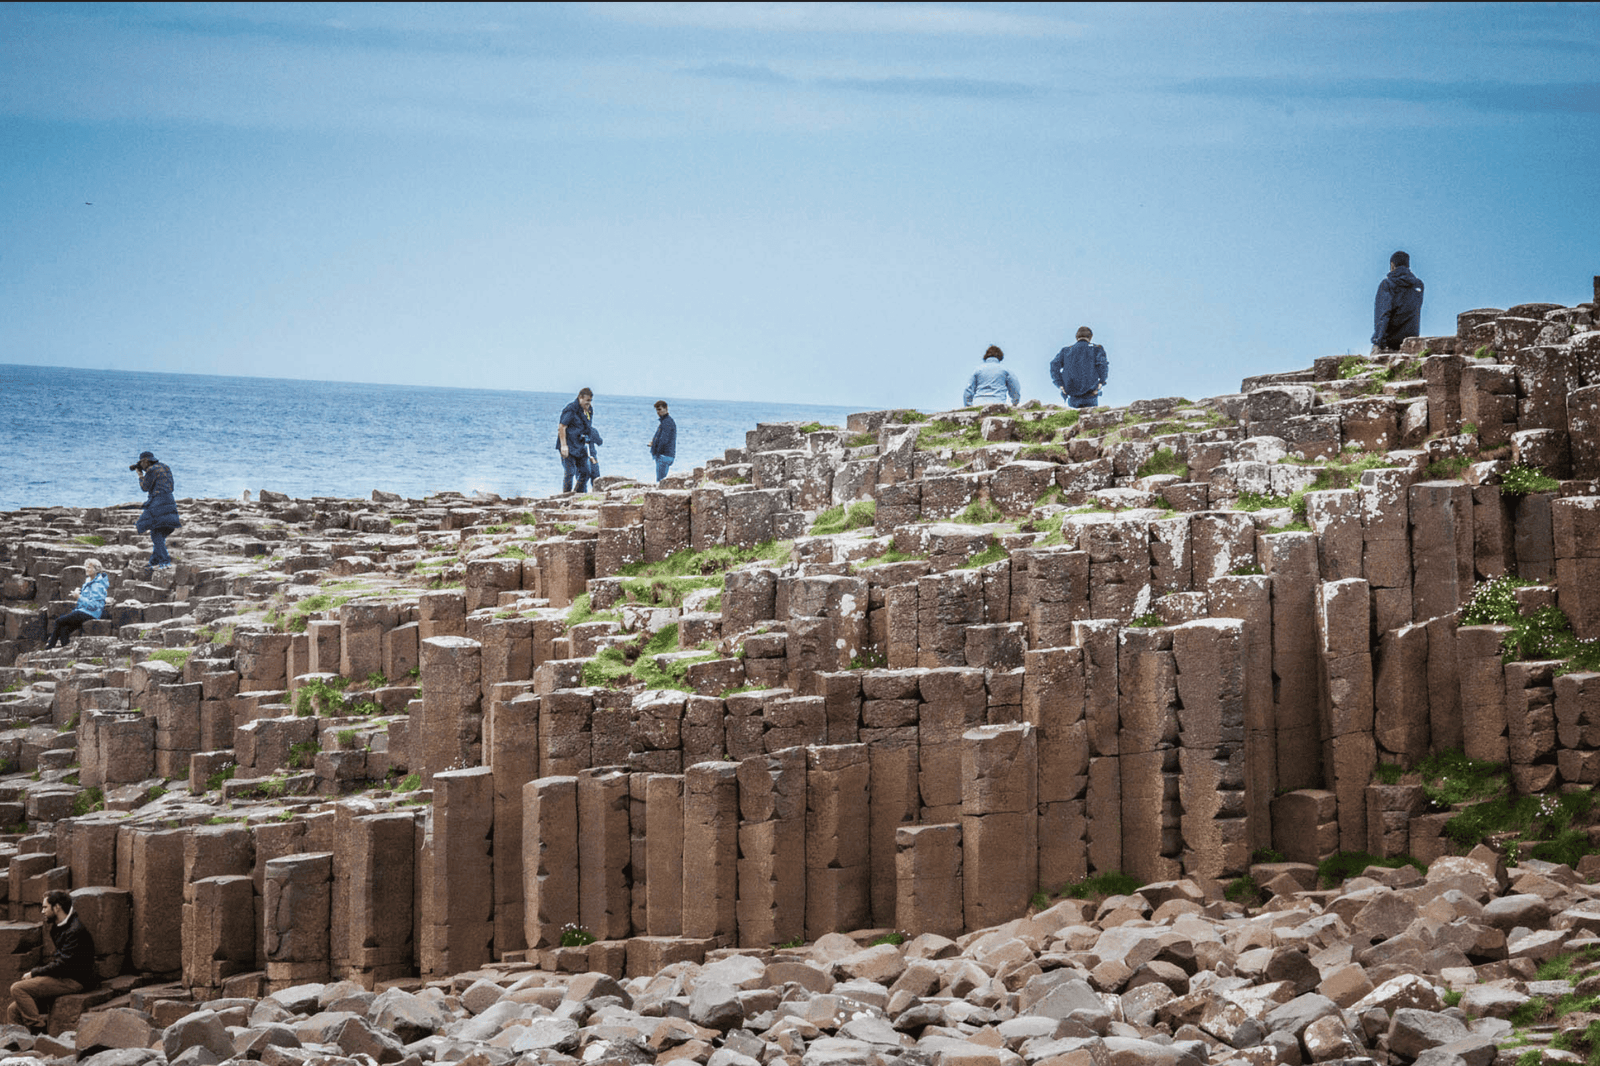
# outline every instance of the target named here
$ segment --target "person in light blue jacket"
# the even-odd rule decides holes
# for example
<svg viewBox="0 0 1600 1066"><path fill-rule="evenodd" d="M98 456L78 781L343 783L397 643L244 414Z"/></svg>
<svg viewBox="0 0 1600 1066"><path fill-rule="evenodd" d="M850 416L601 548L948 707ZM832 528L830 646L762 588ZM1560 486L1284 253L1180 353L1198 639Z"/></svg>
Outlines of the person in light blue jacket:
<svg viewBox="0 0 1600 1066"><path fill-rule="evenodd" d="M65 646L69 643L72 635L87 621L100 618L108 603L109 575L103 572L100 562L92 558L84 562L86 573L84 582L77 591L77 603L75 609L60 616L55 620L53 629L45 645L46 649L52 649L58 645Z"/></svg>
<svg viewBox="0 0 1600 1066"><path fill-rule="evenodd" d="M972 406L976 403L1009 403L1015 406L1020 400L1020 387L1016 378L1000 366L1005 354L998 346L991 345L986 351L981 365L973 374L963 394L963 406Z"/></svg>

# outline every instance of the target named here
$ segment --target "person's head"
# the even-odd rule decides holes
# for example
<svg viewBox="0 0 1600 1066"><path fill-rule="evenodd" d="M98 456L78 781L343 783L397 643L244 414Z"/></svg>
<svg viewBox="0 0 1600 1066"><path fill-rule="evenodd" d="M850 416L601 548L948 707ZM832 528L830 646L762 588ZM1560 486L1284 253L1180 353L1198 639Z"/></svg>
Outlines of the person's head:
<svg viewBox="0 0 1600 1066"><path fill-rule="evenodd" d="M156 462L156 458L152 452L148 451L144 451L140 455L136 463L133 468L142 471L146 470Z"/></svg>
<svg viewBox="0 0 1600 1066"><path fill-rule="evenodd" d="M1075 340L1090 340L1093 336L1092 330L1086 326L1080 326L1077 330L1075 336Z"/></svg>
<svg viewBox="0 0 1600 1066"><path fill-rule="evenodd" d="M1390 262L1391 269L1404 267L1408 268L1410 264L1409 254L1404 251L1395 251L1391 257Z"/></svg>
<svg viewBox="0 0 1600 1066"><path fill-rule="evenodd" d="M84 563L87 577L92 578L99 574L103 568L101 563L98 559L92 558L87 558Z"/></svg>
<svg viewBox="0 0 1600 1066"><path fill-rule="evenodd" d="M586 408L592 404L593 393L591 389L585 387L580 390L577 396L578 401Z"/></svg>
<svg viewBox="0 0 1600 1066"><path fill-rule="evenodd" d="M72 900L70 894L64 890L56 889L48 892L45 897L44 906L46 915L53 920L59 921L65 918L72 910Z"/></svg>
<svg viewBox="0 0 1600 1066"><path fill-rule="evenodd" d="M984 360L991 360L1002 361L1004 357L1003 351L998 346L990 345L984 354Z"/></svg>
<svg viewBox="0 0 1600 1066"><path fill-rule="evenodd" d="M669 411L668 403L664 400L658 400L654 405L656 413L661 417L666 417Z"/></svg>

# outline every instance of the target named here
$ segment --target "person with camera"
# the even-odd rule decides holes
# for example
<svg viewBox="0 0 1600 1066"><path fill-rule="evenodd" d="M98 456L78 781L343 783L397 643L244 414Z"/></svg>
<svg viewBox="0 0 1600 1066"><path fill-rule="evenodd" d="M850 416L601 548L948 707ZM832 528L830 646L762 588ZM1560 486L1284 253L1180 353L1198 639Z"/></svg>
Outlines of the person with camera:
<svg viewBox="0 0 1600 1066"><path fill-rule="evenodd" d="M85 622L102 617L102 611L112 603L108 597L109 575L104 572L98 559L90 558L83 563L86 571L85 580L76 592L77 603L75 608L55 619L53 628L45 645L46 650L69 644L71 637Z"/></svg>
<svg viewBox="0 0 1600 1066"><path fill-rule="evenodd" d="M152 452L144 451L129 469L139 474L140 488L148 494L136 526L136 531L150 534L153 548L148 566L149 570L165 570L173 565L166 547L166 538L182 525L174 496L174 482L172 472L167 465L158 461Z"/></svg>
<svg viewBox="0 0 1600 1066"><path fill-rule="evenodd" d="M576 479L576 491L580 493L588 491L591 481L598 476L598 466L593 447L603 444L603 440L592 424L592 390L586 387L561 412L558 425L557 445L564 472L562 493L571 493Z"/></svg>

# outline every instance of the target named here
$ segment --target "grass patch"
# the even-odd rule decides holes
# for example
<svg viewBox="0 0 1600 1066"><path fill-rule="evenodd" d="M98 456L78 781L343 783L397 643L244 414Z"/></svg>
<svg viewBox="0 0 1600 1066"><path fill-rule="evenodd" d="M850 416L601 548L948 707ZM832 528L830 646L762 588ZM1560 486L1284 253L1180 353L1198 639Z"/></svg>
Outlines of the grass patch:
<svg viewBox="0 0 1600 1066"><path fill-rule="evenodd" d="M1369 360L1360 356L1350 355L1341 359L1338 366L1338 375L1341 380L1350 380L1360 375L1370 364Z"/></svg>
<svg viewBox="0 0 1600 1066"><path fill-rule="evenodd" d="M75 542L89 546L98 547L104 546L107 542L105 537L97 534L82 534L73 538Z"/></svg>
<svg viewBox="0 0 1600 1066"><path fill-rule="evenodd" d="M507 545L496 554L495 558L515 558L524 560L531 557L531 553L526 547L519 545Z"/></svg>
<svg viewBox="0 0 1600 1066"><path fill-rule="evenodd" d="M811 535L824 535L841 533L853 529L872 527L875 522L876 503L872 500L851 503L848 508L843 505L837 505L822 512L813 523L810 531Z"/></svg>
<svg viewBox="0 0 1600 1066"><path fill-rule="evenodd" d="M1508 467L1502 474L1500 491L1505 496L1518 496L1536 493L1554 492L1560 490L1560 482L1556 479L1548 476L1538 469L1519 464L1515 464Z"/></svg>
<svg viewBox="0 0 1600 1066"><path fill-rule="evenodd" d="M688 666L717 658L715 651L672 661L664 668L657 664L655 656L678 651L678 626L674 622L648 638L644 635L630 642L605 648L582 666L583 685L595 687L620 687L633 684L641 684L650 689L671 689L691 691L684 681Z"/></svg>
<svg viewBox="0 0 1600 1066"><path fill-rule="evenodd" d="M1228 883L1224 890L1224 895L1227 900L1249 906L1257 906L1263 901L1263 895L1260 887L1251 875L1247 874Z"/></svg>
<svg viewBox="0 0 1600 1066"><path fill-rule="evenodd" d="M975 420L968 424L952 419L935 419L926 421L918 431L915 448L921 450L962 449L979 447L984 443L981 432L981 425Z"/></svg>
<svg viewBox="0 0 1600 1066"><path fill-rule="evenodd" d="M1152 628L1161 627L1164 623L1156 612L1148 612L1130 620L1127 627Z"/></svg>
<svg viewBox="0 0 1600 1066"><path fill-rule="evenodd" d="M1404 773L1404 768L1397 764L1379 763L1373 770L1372 777L1383 785L1398 785Z"/></svg>
<svg viewBox="0 0 1600 1066"><path fill-rule="evenodd" d="M574 599L568 610L565 620L569 628L590 621L620 621L620 612L614 611L595 612L592 608L591 593L585 592Z"/></svg>
<svg viewBox="0 0 1600 1066"><path fill-rule="evenodd" d="M573 923L568 923L562 927L560 939L560 947L580 947L595 943L596 937L586 929Z"/></svg>
<svg viewBox="0 0 1600 1066"><path fill-rule="evenodd" d="M315 764L315 756L321 752L320 742L314 740L309 740L291 745L289 752L287 764L288 768L306 770L312 769Z"/></svg>
<svg viewBox="0 0 1600 1066"><path fill-rule="evenodd" d="M1109 871L1072 884L1064 885L1052 894L1057 898L1091 899L1133 894L1145 884L1136 878L1118 871Z"/></svg>
<svg viewBox="0 0 1600 1066"><path fill-rule="evenodd" d="M328 679L314 678L297 687L295 701L295 714L300 717L315 716L336 716L347 710L348 700L344 690L350 685L347 679L340 677Z"/></svg>
<svg viewBox="0 0 1600 1066"><path fill-rule="evenodd" d="M863 432L854 435L845 441L845 447L850 448L856 448L869 446L873 446L877 444L877 438L875 434L868 432Z"/></svg>
<svg viewBox="0 0 1600 1066"><path fill-rule="evenodd" d="M1409 865L1426 874L1426 865L1411 856L1377 857L1365 852L1339 852L1318 865L1319 884L1324 888L1332 888L1369 867L1397 868Z"/></svg>
<svg viewBox="0 0 1600 1066"><path fill-rule="evenodd" d="M987 548L971 556L960 568L967 569L973 569L1001 561L1007 558L1008 554L1003 546L998 543L993 543Z"/></svg>
<svg viewBox="0 0 1600 1066"><path fill-rule="evenodd" d="M1444 832L1461 850L1469 849L1494 834L1511 833L1538 841L1532 849L1532 857L1573 866L1589 851L1586 835L1572 826L1574 818L1589 813L1594 803L1593 792L1586 791L1554 795L1500 796L1467 806L1444 825Z"/></svg>
<svg viewBox="0 0 1600 1066"><path fill-rule="evenodd" d="M225 781L233 779L237 771L237 763L229 762L220 769L209 775L206 780L207 791L215 791L220 789Z"/></svg>
<svg viewBox="0 0 1600 1066"><path fill-rule="evenodd" d="M149 658L169 663L180 670L184 668L192 653L192 649L163 648L150 653Z"/></svg>
<svg viewBox="0 0 1600 1066"><path fill-rule="evenodd" d="M1002 513L992 502L982 499L978 499L973 501L960 513L950 521L963 524L992 524L1004 522L1006 518Z"/></svg>
<svg viewBox="0 0 1600 1066"><path fill-rule="evenodd" d="M886 564L905 562L926 559L928 556L906 553L891 548L881 555L857 563L857 569Z"/></svg>
<svg viewBox="0 0 1600 1066"><path fill-rule="evenodd" d="M874 947L884 945L889 945L898 946L904 943L906 938L904 934L899 932L893 932L875 938L869 942L868 947Z"/></svg>
<svg viewBox="0 0 1600 1066"><path fill-rule="evenodd" d="M918 411L908 410L900 413L896 419L897 423L903 425L913 425L928 422L929 416Z"/></svg>
<svg viewBox="0 0 1600 1066"><path fill-rule="evenodd" d="M1237 502L1237 510L1249 512L1254 512L1266 509L1286 508L1290 506L1290 497L1270 494L1246 492L1239 495Z"/></svg>
<svg viewBox="0 0 1600 1066"><path fill-rule="evenodd" d="M805 424L799 427L799 432L806 435L812 434L824 430L837 430L839 427L831 425L827 425L814 421Z"/></svg>
<svg viewBox="0 0 1600 1066"><path fill-rule="evenodd" d="M617 575L624 577L650 577L703 576L721 573L747 563L763 562L773 565L782 565L788 561L793 547L791 540L765 542L749 548L720 545L698 552L686 549L658 562L636 562L621 568Z"/></svg>
<svg viewBox="0 0 1600 1066"><path fill-rule="evenodd" d="M395 787L395 791L400 792L411 792L416 791L420 788L421 782L420 774L416 773L412 773L407 775L400 780Z"/></svg>
<svg viewBox="0 0 1600 1066"><path fill-rule="evenodd" d="M81 790L74 796L71 810L74 816L79 816L106 809L103 789L98 786L91 786Z"/></svg>
<svg viewBox="0 0 1600 1066"><path fill-rule="evenodd" d="M850 669L854 670L865 669L880 669L887 666L886 656L880 651L874 648L869 647L863 649L851 660Z"/></svg>
<svg viewBox="0 0 1600 1066"><path fill-rule="evenodd" d="M1013 433L1019 440L1036 443L1040 443L1053 440L1059 431L1076 425L1080 417L1080 411L1071 409L1051 413L1037 420L1014 422Z"/></svg>
<svg viewBox="0 0 1600 1066"><path fill-rule="evenodd" d="M1453 480L1460 479L1465 470L1472 465L1472 459L1465 456L1451 456L1429 463L1426 468L1427 477L1431 480Z"/></svg>
<svg viewBox="0 0 1600 1066"><path fill-rule="evenodd" d="M1600 640L1582 640L1573 633L1569 618L1555 605L1544 605L1526 614L1519 612L1514 590L1534 584L1507 574L1476 585L1468 602L1460 611L1461 625L1497 624L1510 627L1511 632L1502 640L1502 661L1560 660L1557 673L1600 670Z"/></svg>
<svg viewBox="0 0 1600 1066"><path fill-rule="evenodd" d="M1460 803L1500 795L1510 786L1504 764L1469 759L1457 749L1432 754L1418 763L1415 771L1421 779L1424 793L1435 810L1443 810Z"/></svg>
<svg viewBox="0 0 1600 1066"><path fill-rule="evenodd" d="M1174 449L1163 446L1157 448L1154 454L1135 471L1138 478L1161 475L1187 475L1187 463L1178 457Z"/></svg>
<svg viewBox="0 0 1600 1066"><path fill-rule="evenodd" d="M324 592L315 594L294 604L287 619L283 623L283 629L293 632L304 632L307 627L310 613L330 611L353 599L354 595L335 595Z"/></svg>
<svg viewBox="0 0 1600 1066"><path fill-rule="evenodd" d="M1228 576L1260 576L1264 575L1264 568L1258 563L1236 567L1228 572Z"/></svg>

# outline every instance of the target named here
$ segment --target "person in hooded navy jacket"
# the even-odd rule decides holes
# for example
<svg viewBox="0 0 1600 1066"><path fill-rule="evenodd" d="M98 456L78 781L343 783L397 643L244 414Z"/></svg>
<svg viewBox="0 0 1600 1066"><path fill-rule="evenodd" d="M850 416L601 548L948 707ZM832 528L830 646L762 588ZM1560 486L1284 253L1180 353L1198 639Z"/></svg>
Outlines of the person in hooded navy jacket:
<svg viewBox="0 0 1600 1066"><path fill-rule="evenodd" d="M1424 294L1423 282L1410 271L1408 252L1396 251L1390 259L1390 273L1381 281L1376 294L1374 315L1373 352L1398 350L1403 339L1420 335L1420 315Z"/></svg>
<svg viewBox="0 0 1600 1066"><path fill-rule="evenodd" d="M150 569L167 569L173 565L166 546L166 538L182 525L174 496L174 480L170 468L157 460L153 453L145 451L129 469L139 474L140 486L148 495L136 525L136 531L150 534L153 549L148 565Z"/></svg>

